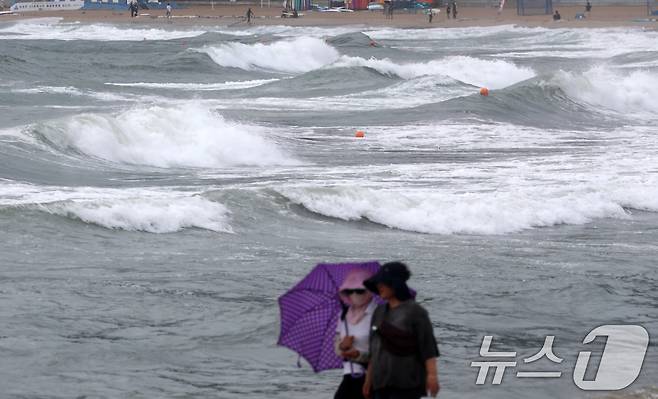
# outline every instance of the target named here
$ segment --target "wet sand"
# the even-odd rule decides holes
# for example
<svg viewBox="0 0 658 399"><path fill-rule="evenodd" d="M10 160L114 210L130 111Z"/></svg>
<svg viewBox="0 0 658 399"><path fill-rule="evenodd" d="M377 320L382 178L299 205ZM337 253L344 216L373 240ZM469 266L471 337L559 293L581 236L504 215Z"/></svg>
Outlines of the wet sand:
<svg viewBox="0 0 658 399"><path fill-rule="evenodd" d="M482 7L459 7L458 19L446 19L444 8L430 25L426 14L419 12L415 14L398 11L392 20L386 19L381 11L359 11L347 13L304 11L301 17L296 19L280 17L282 11L280 7L263 7L256 6L252 7L256 17L251 25L335 26L345 25L386 26L401 28L453 27L503 25L510 24L534 27L588 27L637 26L647 29L658 29L656 18L648 16L646 6L602 7L595 7L585 20L575 20L576 13L584 13L584 7L561 7L557 8L562 16L562 21L553 21L551 15L529 16L518 16L515 8L506 9L499 15L496 8ZM140 10L140 16L131 19L129 11L89 10L31 12L0 16L0 21L8 21L27 18L50 17L57 17L69 22L76 21L92 23L122 23L195 25L246 26L244 19L248 6L234 5L195 6L174 10L172 19L165 19L165 10Z"/></svg>

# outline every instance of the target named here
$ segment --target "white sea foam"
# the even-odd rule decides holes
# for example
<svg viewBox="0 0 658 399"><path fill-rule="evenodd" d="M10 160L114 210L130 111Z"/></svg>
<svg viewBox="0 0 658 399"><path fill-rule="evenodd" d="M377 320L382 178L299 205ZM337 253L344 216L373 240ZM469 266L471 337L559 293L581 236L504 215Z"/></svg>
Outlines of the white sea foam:
<svg viewBox="0 0 658 399"><path fill-rule="evenodd" d="M340 56L337 50L321 39L309 37L301 37L290 40L282 40L267 44L258 43L254 44L230 43L217 46L206 46L197 50L209 55L213 61L221 66L239 68L246 70L263 70L287 73L302 73L321 68L336 61Z"/></svg>
<svg viewBox="0 0 658 399"><path fill-rule="evenodd" d="M600 29L566 29L561 31L563 35L571 35L571 44L580 48L574 55L576 57L585 55L597 57L611 57L623 54L635 52L658 51L658 32L654 31L644 31L638 28L604 28ZM551 45L557 50L563 41L559 40L551 40L554 44ZM539 47L543 44L539 41L535 44Z"/></svg>
<svg viewBox="0 0 658 399"><path fill-rule="evenodd" d="M47 40L61 40L65 41L78 40L105 41L132 41L155 40L169 40L199 36L206 32L199 30L178 30L158 29L120 28L112 25L98 24L62 23L59 19L49 18L34 19L18 22L0 29L0 39Z"/></svg>
<svg viewBox="0 0 658 399"><path fill-rule="evenodd" d="M571 97L597 107L603 107L624 114L648 116L654 119L658 113L658 74L641 70L632 71L624 70L615 70L602 66L597 66L584 73L579 73L559 71L551 82L557 84Z"/></svg>
<svg viewBox="0 0 658 399"><path fill-rule="evenodd" d="M448 40L472 38L477 38L496 35L508 32L512 32L516 34L529 33L538 33L548 30L544 28L530 28L520 27L513 25L497 25L499 26L481 27L453 28L410 29L399 29L393 28L377 29L363 32L370 37L377 40Z"/></svg>
<svg viewBox="0 0 658 399"><path fill-rule="evenodd" d="M114 162L162 167L208 167L212 168L237 165L270 165L293 164L298 163L280 150L274 142L264 137L266 132L264 128L227 121L220 115L207 108L195 103L187 103L178 107L164 107L156 106L132 109L117 115L93 114L80 114L61 120L48 122L33 126L31 130L37 132L62 150L71 149L98 158Z"/></svg>
<svg viewBox="0 0 658 399"><path fill-rule="evenodd" d="M486 60L464 56L447 57L443 59L420 63L399 64L387 59L366 59L359 57L342 56L340 60L333 65L337 67L354 67L359 66L373 68L381 73L398 76L404 79L410 79L422 76L439 75L448 76L465 83L479 86L484 85L490 88L497 89L531 78L536 74L529 68L516 66L515 64L501 60Z"/></svg>
<svg viewBox="0 0 658 399"><path fill-rule="evenodd" d="M251 27L250 29L218 29L216 32L229 35L238 36L250 36L271 35L279 37L313 37L320 38L331 37L347 33L360 32L363 28L358 26L334 27L291 26L279 25L264 25Z"/></svg>
<svg viewBox="0 0 658 399"><path fill-rule="evenodd" d="M218 83L154 83L146 82L124 83L104 83L107 85L123 87L139 87L155 89L166 89L192 91L216 91L242 89L260 86L272 82L279 80L277 79L260 79L262 80L233 81Z"/></svg>
<svg viewBox="0 0 658 399"><path fill-rule="evenodd" d="M31 94L59 94L71 96L76 96L80 97L85 96L95 98L104 101L124 101L128 99L123 96L112 93L104 92L96 92L88 90L84 91L71 86L38 86L32 88L14 89L10 90L14 93Z"/></svg>
<svg viewBox="0 0 658 399"><path fill-rule="evenodd" d="M321 106L328 107L333 110L354 110L353 103L358 103L360 109L370 109L374 110L389 109L397 109L413 107L431 103L436 103L459 97L474 94L473 87L456 84L455 79L439 76L422 76L417 78L402 81L380 89L370 90L338 97L321 97L294 101L296 106L300 105L309 109L316 109ZM400 126L395 128L399 130Z"/></svg>
<svg viewBox="0 0 658 399"><path fill-rule="evenodd" d="M85 94L78 89L74 87L70 86L62 87L64 86L37 86L39 87L20 89L14 89L11 91L15 93L34 94L64 94L76 96L81 96Z"/></svg>
<svg viewBox="0 0 658 399"><path fill-rule="evenodd" d="M76 219L111 229L118 229L130 231L141 231L153 233L169 233L179 231L185 228L199 228L219 232L233 232L228 222L228 211L222 204L210 201L200 197L187 197L175 199L130 199L106 201L72 201L43 205L39 208L49 213Z"/></svg>
<svg viewBox="0 0 658 399"><path fill-rule="evenodd" d="M658 51L658 32L642 30L634 27L573 29L548 28L536 27L532 28L508 25L486 27L415 29L380 29L364 32L375 40L401 40L419 43L430 40L443 42L442 46L454 47L463 46L462 39L483 38L482 42L477 44L480 48L495 52L502 56L523 58L550 57L580 58L587 57L603 58L640 51ZM508 51L511 48L524 50ZM433 47L428 47L427 51L433 51Z"/></svg>
<svg viewBox="0 0 658 399"><path fill-rule="evenodd" d="M0 206L29 208L94 224L111 229L157 233L166 233L179 231L186 228L199 228L219 232L233 232L229 222L230 211L222 204L191 193L139 188L113 189L104 188L39 186L29 184L0 181Z"/></svg>
<svg viewBox="0 0 658 399"><path fill-rule="evenodd" d="M471 95L475 92L472 87L457 84L453 79L439 76L423 76L415 79L401 81L380 89L369 90L347 95L303 98L297 98L292 102L285 98L277 97L263 97L240 99L227 99L217 100L212 103L216 106L226 108L294 110L316 110L325 107L334 110L354 111L354 103L358 103L361 110L402 109L430 103L435 103L462 96Z"/></svg>
<svg viewBox="0 0 658 399"><path fill-rule="evenodd" d="M499 50L499 55L506 57L528 58L547 57L574 58L608 58L625 54L637 52L658 51L658 32L644 31L637 28L570 29L548 29L539 28L534 34L527 34L520 37L512 36L493 45L489 45L487 49ZM509 51L511 47L519 50Z"/></svg>
<svg viewBox="0 0 658 399"><path fill-rule="evenodd" d="M367 132L367 141L357 144L361 147L400 151L432 151L452 149L456 151L473 150L486 150L568 146L577 135L584 136L586 134L569 131L551 130L501 123L484 122L464 123L454 123L447 120L440 123L407 125L403 126L368 126L360 128ZM352 134L344 139L353 142Z"/></svg>
<svg viewBox="0 0 658 399"><path fill-rule="evenodd" d="M569 224L584 224L600 218L626 218L627 208L658 212L658 154L653 126L629 126L611 131L591 130L564 131L515 126L507 124L459 124L443 123L439 125L395 127L359 127L366 131L366 140L349 139L353 134L331 137L332 143L337 141L349 151L356 147L364 153L401 150L409 154L425 154L435 162L360 165L358 169L351 167L334 167L325 176L277 189L280 193L311 211L323 215L348 221L365 219L393 228L426 233L450 234L455 233L504 234L530 228ZM469 157L469 162L462 162L464 156Z"/></svg>
<svg viewBox="0 0 658 399"><path fill-rule="evenodd" d="M531 190L518 189L514 192L477 192L465 193L415 190L411 189L399 190L372 189L352 186L324 188L299 188L279 189L280 193L296 203L315 213L348 221L364 219L393 228L423 233L442 234L464 233L483 234L504 234L534 227L544 227L562 224L583 224L603 217L626 218L627 213L622 206L631 206L656 211L658 207L658 188L646 188L644 195L639 195L639 199L624 194L625 190L612 190L608 192L570 192L557 187L535 187Z"/></svg>
<svg viewBox="0 0 658 399"><path fill-rule="evenodd" d="M365 58L342 55L334 48L321 39L304 37L292 40L283 40L268 44L259 43L250 45L238 43L233 43L217 46L208 46L198 50L207 54L218 64L225 67L233 67L248 70L265 70L286 73L302 73L323 68L365 67L374 69L384 74L394 75L404 79L411 79L424 76L447 76L472 85L484 85L494 89L502 88L535 76L534 70L502 60L488 60L464 56L453 56L427 62L413 63L398 63L387 59Z"/></svg>

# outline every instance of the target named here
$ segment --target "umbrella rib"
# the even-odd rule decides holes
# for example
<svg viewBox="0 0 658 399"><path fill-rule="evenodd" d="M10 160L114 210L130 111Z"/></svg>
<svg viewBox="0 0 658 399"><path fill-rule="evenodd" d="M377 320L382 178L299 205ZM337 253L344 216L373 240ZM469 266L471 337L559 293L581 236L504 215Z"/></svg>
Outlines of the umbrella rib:
<svg viewBox="0 0 658 399"><path fill-rule="evenodd" d="M328 318L324 331L328 331L329 329L330 324L333 319L333 317L329 319ZM317 367L314 364L313 368L315 372L318 372L324 370ZM320 356L322 356L324 345L322 345L320 351ZM334 333L332 336L332 342L334 338L335 337L335 330L332 330ZM322 343L324 343L324 339L326 336L325 334L325 337L323 337ZM330 346L333 348L333 345ZM338 357L337 354L336 357Z"/></svg>
<svg viewBox="0 0 658 399"><path fill-rule="evenodd" d="M308 314L320 309L324 306L325 308L327 305L326 301L321 303L317 304L313 307L306 310L305 309L304 315ZM292 328L297 325L296 323L292 325L289 327ZM299 318L295 321L297 322L302 319L300 318Z"/></svg>

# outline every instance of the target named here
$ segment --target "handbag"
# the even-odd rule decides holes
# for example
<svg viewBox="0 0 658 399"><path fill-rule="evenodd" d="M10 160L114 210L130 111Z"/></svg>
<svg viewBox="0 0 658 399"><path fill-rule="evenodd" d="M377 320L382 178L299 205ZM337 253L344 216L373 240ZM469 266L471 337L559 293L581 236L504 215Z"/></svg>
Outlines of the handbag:
<svg viewBox="0 0 658 399"><path fill-rule="evenodd" d="M383 320L375 331L380 335L382 344L385 350L397 356L410 356L418 354L418 347L416 338L414 334L403 330L384 320Z"/></svg>

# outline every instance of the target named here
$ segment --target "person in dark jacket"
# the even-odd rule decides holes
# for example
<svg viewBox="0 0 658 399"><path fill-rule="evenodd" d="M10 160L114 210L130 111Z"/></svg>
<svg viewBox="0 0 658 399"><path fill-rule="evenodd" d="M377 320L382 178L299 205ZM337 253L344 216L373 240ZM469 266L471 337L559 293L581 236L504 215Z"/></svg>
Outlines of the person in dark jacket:
<svg viewBox="0 0 658 399"><path fill-rule="evenodd" d="M131 13L131 17L135 17L138 16L138 5L136 0L131 0L129 7Z"/></svg>
<svg viewBox="0 0 658 399"><path fill-rule="evenodd" d="M432 396L436 396L440 388L437 369L437 360L439 353L431 322L427 311L420 305L415 302L406 282L411 275L406 265L400 262L393 262L383 265L376 274L364 282L364 286L378 295L387 302L376 307L372 319L370 337L370 360L363 389L364 396L368 398L381 399L419 399L428 393Z"/></svg>

